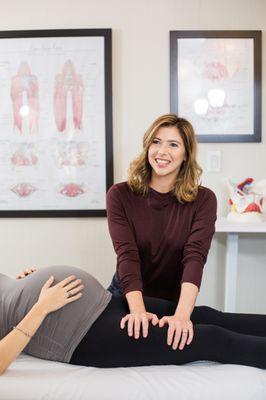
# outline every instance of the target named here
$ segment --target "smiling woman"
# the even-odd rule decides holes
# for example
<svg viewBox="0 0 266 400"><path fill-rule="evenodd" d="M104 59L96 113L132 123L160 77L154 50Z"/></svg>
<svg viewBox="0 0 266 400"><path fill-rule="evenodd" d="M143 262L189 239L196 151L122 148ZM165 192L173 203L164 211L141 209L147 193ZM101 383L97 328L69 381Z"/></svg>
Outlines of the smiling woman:
<svg viewBox="0 0 266 400"><path fill-rule="evenodd" d="M153 172L151 178L150 187L157 186L157 182L161 187L161 191L164 192L164 190L169 191L169 187L176 178L183 164L186 160L186 149L182 138L177 127L173 126L161 126L158 130L152 142L149 147L148 154L148 160ZM164 177L164 181L161 185L160 177Z"/></svg>
<svg viewBox="0 0 266 400"><path fill-rule="evenodd" d="M169 325L167 342L175 348L183 349L185 343L190 344L193 338L193 325L190 319L200 287L203 269L206 262L213 234L216 217L216 196L211 190L200 185L201 168L196 159L196 142L194 130L190 122L173 114L166 114L156 119L144 134L142 152L130 165L128 181L114 185L110 189L107 195L107 213L110 233L117 256L117 271L109 289L112 293L125 294L130 311L127 321L129 334L139 338L141 326L143 331L143 336L147 336L148 326L151 319L143 301L143 295L176 301L176 309L174 315L162 317L159 326Z"/></svg>
<svg viewBox="0 0 266 400"><path fill-rule="evenodd" d="M191 201L195 199L198 191L200 178L202 171L196 159L196 140L194 130L190 122L173 114L167 114L156 119L146 132L143 138L143 152L131 163L129 172L128 183L130 187L136 194L147 195L149 187L156 187L160 193L172 190L178 201Z"/></svg>

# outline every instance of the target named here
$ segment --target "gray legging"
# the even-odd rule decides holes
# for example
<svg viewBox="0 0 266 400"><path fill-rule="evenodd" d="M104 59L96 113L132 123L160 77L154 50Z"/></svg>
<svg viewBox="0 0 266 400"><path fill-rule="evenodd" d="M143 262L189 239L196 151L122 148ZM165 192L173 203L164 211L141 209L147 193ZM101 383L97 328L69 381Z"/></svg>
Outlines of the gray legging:
<svg viewBox="0 0 266 400"><path fill-rule="evenodd" d="M191 345L185 345L183 350L173 350L166 342L168 326L162 328L149 326L149 333L147 338L135 339L127 335L127 329L120 330L120 319L128 313L128 307L124 296L113 296L107 307L90 329L77 347L71 359L70 364L100 367L123 367L153 365L178 365L199 360L217 361L223 363L238 364L262 368L266 368L266 315L247 314L225 313L206 306L195 307L191 317L194 328L194 337ZM148 311L156 314L160 318L166 315L173 315L176 307L175 303L159 299L144 297L145 306Z"/></svg>

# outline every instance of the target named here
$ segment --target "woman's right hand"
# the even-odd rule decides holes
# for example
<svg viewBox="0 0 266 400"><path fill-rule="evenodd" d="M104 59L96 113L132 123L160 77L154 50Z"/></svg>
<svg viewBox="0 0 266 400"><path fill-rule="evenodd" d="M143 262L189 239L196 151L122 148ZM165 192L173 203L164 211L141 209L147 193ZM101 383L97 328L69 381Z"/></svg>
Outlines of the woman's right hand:
<svg viewBox="0 0 266 400"><path fill-rule="evenodd" d="M67 304L77 300L82 296L81 290L84 288L81 279L76 279L75 275L71 275L53 286L51 286L54 281L54 277L52 275L45 283L42 288L37 302L43 310L46 315L57 310L61 308Z"/></svg>
<svg viewBox="0 0 266 400"><path fill-rule="evenodd" d="M128 334L129 336L133 336L133 331L134 333L134 338L137 339L140 337L140 330L142 325L142 330L143 336L145 339L148 335L149 322L151 321L152 325L155 326L158 324L159 320L156 314L151 313L147 312L136 312L128 314L124 317L123 317L120 323L120 329L124 329L127 321L127 326Z"/></svg>

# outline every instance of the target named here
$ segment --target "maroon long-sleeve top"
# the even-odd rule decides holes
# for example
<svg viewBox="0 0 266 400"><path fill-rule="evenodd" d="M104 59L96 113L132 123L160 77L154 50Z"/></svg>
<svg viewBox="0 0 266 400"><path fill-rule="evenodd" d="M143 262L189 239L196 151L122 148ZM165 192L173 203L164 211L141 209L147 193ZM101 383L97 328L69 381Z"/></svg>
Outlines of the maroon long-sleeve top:
<svg viewBox="0 0 266 400"><path fill-rule="evenodd" d="M136 290L142 291L144 295L176 301L179 297L182 282L191 282L200 288L203 269L206 262L212 238L215 231L215 226L217 203L215 194L208 188L200 186L195 201L181 204L171 193L160 193L150 188L147 197L135 194L124 181L111 187L107 194L107 214L110 233L117 256L117 268L121 286L124 294Z"/></svg>

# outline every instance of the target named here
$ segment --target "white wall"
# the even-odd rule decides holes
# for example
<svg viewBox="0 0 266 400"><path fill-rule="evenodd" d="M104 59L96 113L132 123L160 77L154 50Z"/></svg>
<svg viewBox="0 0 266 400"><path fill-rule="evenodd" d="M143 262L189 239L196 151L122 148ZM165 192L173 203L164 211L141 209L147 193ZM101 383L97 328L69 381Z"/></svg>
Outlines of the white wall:
<svg viewBox="0 0 266 400"><path fill-rule="evenodd" d="M134 158L141 148L141 141L144 131L154 118L169 111L169 30L266 30L266 1L262 0L167 0L77 0L70 2L59 0L0 0L1 9L0 18L0 30L83 28L113 28L113 90L114 168L115 182L126 179L129 162ZM115 257L109 237L105 218L73 219L1 219L0 230L1 272L14 274L23 267L33 265L41 266L49 264L70 264L80 266L94 274L107 286L115 268ZM222 171L218 173L203 173L203 183L213 189L217 194L219 205L218 212L224 214L226 210L226 195L223 191L222 178L229 175L236 181L251 176L258 180L266 177L265 111L263 109L263 142L251 144L199 144L199 162L205 170L207 150L222 150ZM237 307L239 311L266 312L266 292L263 285L266 280L266 235L241 235L240 247ZM199 302L223 309L225 243L225 234L216 234L213 243L205 271L204 281L199 297ZM263 75L266 71L265 31L263 32ZM265 102L265 79L263 79L263 105Z"/></svg>

